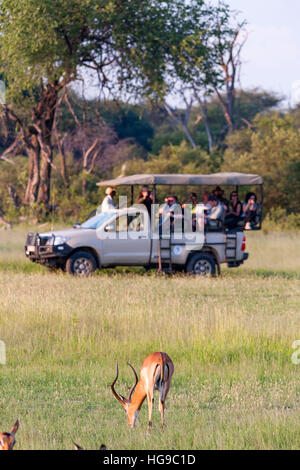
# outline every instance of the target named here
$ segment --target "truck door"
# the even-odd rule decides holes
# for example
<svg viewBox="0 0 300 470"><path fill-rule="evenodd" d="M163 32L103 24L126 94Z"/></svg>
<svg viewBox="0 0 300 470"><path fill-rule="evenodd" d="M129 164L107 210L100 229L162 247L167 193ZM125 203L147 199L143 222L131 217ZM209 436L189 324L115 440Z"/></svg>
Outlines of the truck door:
<svg viewBox="0 0 300 470"><path fill-rule="evenodd" d="M117 215L114 224L110 223L104 227L104 236L100 237L100 247L102 264L107 265L145 265L149 264L151 244L150 231L149 216L147 212L133 212Z"/></svg>

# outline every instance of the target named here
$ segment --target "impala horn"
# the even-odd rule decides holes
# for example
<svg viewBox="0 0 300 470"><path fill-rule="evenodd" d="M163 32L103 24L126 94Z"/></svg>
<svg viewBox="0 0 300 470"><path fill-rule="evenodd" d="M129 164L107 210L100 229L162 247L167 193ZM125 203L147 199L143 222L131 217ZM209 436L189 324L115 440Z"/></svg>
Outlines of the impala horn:
<svg viewBox="0 0 300 470"><path fill-rule="evenodd" d="M118 367L118 363L117 365L117 373L115 378L111 385L111 389L113 394L117 400L121 403L122 406L125 406L127 402L126 398L121 395L118 394L115 390L114 386L117 381L119 373Z"/></svg>
<svg viewBox="0 0 300 470"><path fill-rule="evenodd" d="M134 391L138 382L138 377L136 372L132 365L129 362L128 364L132 370L135 376L135 382L131 389L129 394L128 401L131 401L131 398Z"/></svg>

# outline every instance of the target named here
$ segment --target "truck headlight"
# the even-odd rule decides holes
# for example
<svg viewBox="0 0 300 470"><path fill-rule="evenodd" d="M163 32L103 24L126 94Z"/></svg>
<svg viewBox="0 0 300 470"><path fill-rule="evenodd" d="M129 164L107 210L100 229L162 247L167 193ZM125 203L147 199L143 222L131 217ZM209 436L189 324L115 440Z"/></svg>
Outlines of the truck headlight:
<svg viewBox="0 0 300 470"><path fill-rule="evenodd" d="M70 240L71 237L68 237L58 236L54 238L54 246L61 245L65 243Z"/></svg>

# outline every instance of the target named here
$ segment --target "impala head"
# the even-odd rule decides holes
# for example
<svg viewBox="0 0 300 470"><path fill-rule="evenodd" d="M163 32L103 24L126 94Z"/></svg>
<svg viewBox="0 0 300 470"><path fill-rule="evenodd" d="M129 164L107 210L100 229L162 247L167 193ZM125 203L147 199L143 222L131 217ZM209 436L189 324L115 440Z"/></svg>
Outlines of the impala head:
<svg viewBox="0 0 300 470"><path fill-rule="evenodd" d="M128 398L126 398L123 396L118 394L115 390L114 386L118 378L119 371L118 370L118 364L117 367L117 371L116 376L114 380L111 385L111 389L113 394L117 400L121 403L126 414L127 422L130 427L134 427L138 416L139 410L140 409L132 406L131 405L131 399L134 391L138 382L138 377L136 372L134 368L128 363L134 374L135 378L135 382L133 386L131 387Z"/></svg>
<svg viewBox="0 0 300 470"><path fill-rule="evenodd" d="M19 427L19 421L17 420L10 432L6 432L0 433L0 450L13 450L13 449L15 442L15 435Z"/></svg>

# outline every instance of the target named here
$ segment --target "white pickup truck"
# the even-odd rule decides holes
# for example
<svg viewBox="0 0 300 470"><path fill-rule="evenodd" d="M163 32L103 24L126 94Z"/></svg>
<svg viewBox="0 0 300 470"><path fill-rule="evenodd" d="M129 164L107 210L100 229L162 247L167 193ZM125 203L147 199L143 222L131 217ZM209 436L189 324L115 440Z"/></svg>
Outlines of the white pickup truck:
<svg viewBox="0 0 300 470"><path fill-rule="evenodd" d="M25 249L26 256L31 260L53 268L61 268L71 274L86 276L103 267L126 266L143 266L147 268L159 268L166 272L183 271L204 276L219 274L221 264L226 263L231 267L236 267L242 264L249 256L245 251L245 235L243 231L230 234L220 231L205 232L203 242L193 241L183 234L180 239L174 232L168 237L163 237L152 238L150 219L147 211L137 213L135 207L124 210L98 214L72 229L43 233L28 233Z"/></svg>
<svg viewBox="0 0 300 470"><path fill-rule="evenodd" d="M181 271L202 276L221 274L221 264L225 263L231 268L240 266L250 256L246 252L246 239L243 226L238 227L234 230L227 230L222 226L204 230L202 239L194 241L184 234L180 237L175 233L165 236L161 234L154 236L149 215L146 209L137 211L135 206L126 209L97 214L82 224L77 224L70 229L45 233L28 233L25 249L25 254L31 261L40 263L53 268L62 269L71 275L88 276L96 270L106 267L127 266L142 266L146 268L156 268L160 271L172 272ZM170 181L174 181L174 185L205 185L220 184L234 186L238 189L238 185L250 186L256 184L262 186L263 182L260 176L231 173L227 174L222 173L215 175L136 175L100 183L101 186L138 185L153 184L154 192L157 184L171 185ZM257 229L262 228L259 220Z"/></svg>

